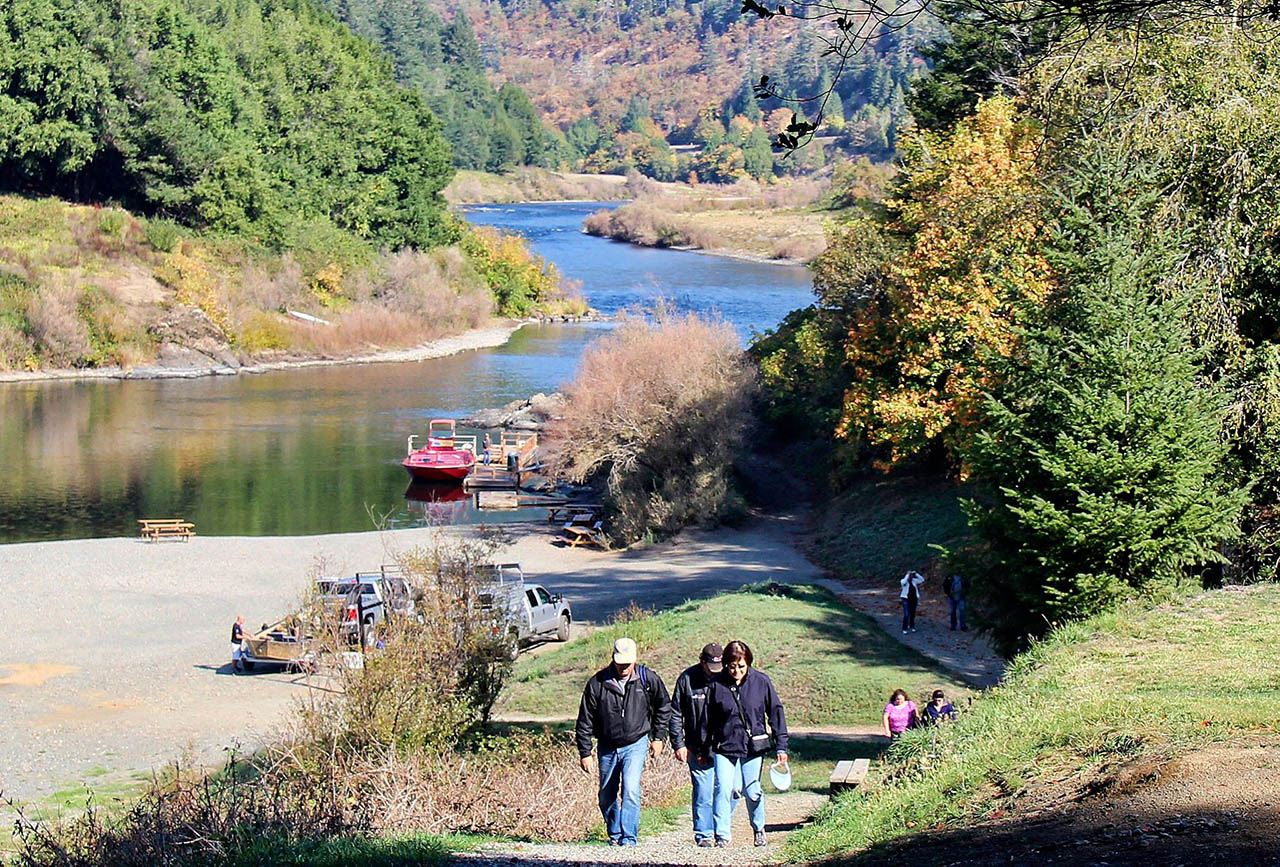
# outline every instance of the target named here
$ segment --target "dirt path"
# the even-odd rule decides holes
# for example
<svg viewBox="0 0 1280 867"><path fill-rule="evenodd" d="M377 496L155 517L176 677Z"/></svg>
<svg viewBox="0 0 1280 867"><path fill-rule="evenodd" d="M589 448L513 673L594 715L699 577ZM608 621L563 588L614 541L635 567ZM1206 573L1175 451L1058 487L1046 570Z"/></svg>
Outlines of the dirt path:
<svg viewBox="0 0 1280 867"><path fill-rule="evenodd" d="M917 613L916 632L904 634L900 631L902 615L898 583L876 585L823 578L816 582L830 590L844 603L872 617L891 637L937 660L972 686L983 688L998 684L1004 674L1004 662L984 637L975 631L951 631L949 627L949 610L947 600L939 594L927 594L922 600Z"/></svg>
<svg viewBox="0 0 1280 867"><path fill-rule="evenodd" d="M731 844L725 849L699 848L694 844L691 815L686 811L674 828L641 840L635 848L614 848L599 844L491 844L474 851L460 854L454 859L460 863L498 867L527 864L550 865L638 864L651 865L714 865L774 863L779 859L782 845L789 833L806 824L827 801L826 796L810 791L773 792L767 781L765 798L767 846L755 848L745 806L741 803L734 813Z"/></svg>

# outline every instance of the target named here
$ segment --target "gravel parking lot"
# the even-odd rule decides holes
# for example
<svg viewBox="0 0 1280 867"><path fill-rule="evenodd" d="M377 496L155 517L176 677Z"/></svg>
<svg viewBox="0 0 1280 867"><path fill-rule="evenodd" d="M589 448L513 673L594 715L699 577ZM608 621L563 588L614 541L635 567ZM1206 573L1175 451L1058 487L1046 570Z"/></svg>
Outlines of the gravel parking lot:
<svg viewBox="0 0 1280 867"><path fill-rule="evenodd" d="M125 538L0 545L0 584L10 605L5 629L0 634L0 700L6 725L0 727L0 793L35 802L67 786L92 779L98 785L179 759L212 764L231 746L259 744L308 691L305 677L278 672L232 676L228 650L230 626L240 612L250 628L290 610L303 595L312 563L323 561L331 574L371 569L444 530L421 529L305 537L197 537L189 542L148 543ZM502 558L521 562L529 578L569 597L579 620L597 621L632 602L655 608L759 581L809 582L821 576L794 548L788 520L768 518L741 528L687 533L674 542L620 554L555 547L547 524L520 527Z"/></svg>

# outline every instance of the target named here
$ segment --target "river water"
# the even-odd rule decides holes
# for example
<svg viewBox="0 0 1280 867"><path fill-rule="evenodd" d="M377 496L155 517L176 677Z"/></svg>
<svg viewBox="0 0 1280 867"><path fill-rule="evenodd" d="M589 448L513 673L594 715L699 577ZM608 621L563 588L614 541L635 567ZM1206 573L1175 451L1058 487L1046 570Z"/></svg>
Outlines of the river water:
<svg viewBox="0 0 1280 867"><path fill-rule="evenodd" d="M138 517L181 517L193 521L202 535L282 535L356 531L432 521L499 521L528 518L529 511L477 513L471 500L453 499L454 490L411 489L401 465L407 435L424 433L430 417L456 416L554 389L571 378L583 348L610 326L606 323L525 326L503 347L412 363L323 367L191 380L49 382L0 385L0 543L134 534ZM681 309L720 313L744 335L775 326L787 312L810 302L811 282L807 269L638 247L582 235L581 220L601 204L558 203L468 208L468 219L524 233L535 249L581 285L589 303L606 314L664 297Z"/></svg>

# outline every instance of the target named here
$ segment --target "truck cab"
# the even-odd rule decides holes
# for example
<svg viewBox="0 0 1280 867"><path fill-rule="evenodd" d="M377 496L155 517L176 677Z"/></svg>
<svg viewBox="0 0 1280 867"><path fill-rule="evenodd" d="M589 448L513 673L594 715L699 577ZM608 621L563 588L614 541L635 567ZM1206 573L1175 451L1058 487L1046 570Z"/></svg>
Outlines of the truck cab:
<svg viewBox="0 0 1280 867"><path fill-rule="evenodd" d="M489 565L478 578L481 585L480 604L493 612L495 633L505 636L512 660L522 647L544 640L568 641L573 614L569 603L561 594L553 594L540 584L528 583L519 564L507 563Z"/></svg>

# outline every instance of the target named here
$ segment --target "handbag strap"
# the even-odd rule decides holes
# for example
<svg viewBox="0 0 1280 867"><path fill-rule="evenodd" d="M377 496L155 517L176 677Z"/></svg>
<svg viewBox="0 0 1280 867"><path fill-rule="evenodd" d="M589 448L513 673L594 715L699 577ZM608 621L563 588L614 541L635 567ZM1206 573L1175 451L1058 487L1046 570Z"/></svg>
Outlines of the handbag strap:
<svg viewBox="0 0 1280 867"><path fill-rule="evenodd" d="M745 712L738 695L738 686L734 685L729 687L738 710L739 717L743 725L748 738L749 739L754 736L751 726L747 719Z"/></svg>

